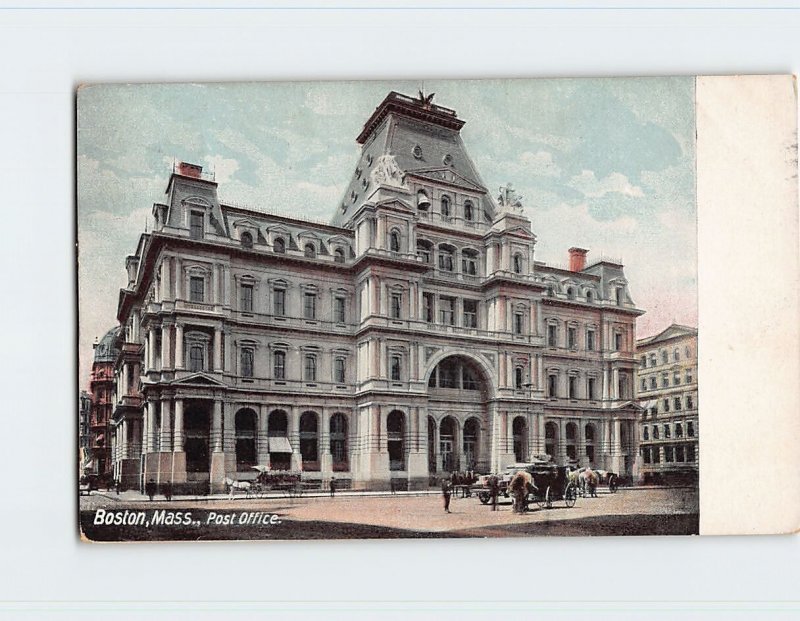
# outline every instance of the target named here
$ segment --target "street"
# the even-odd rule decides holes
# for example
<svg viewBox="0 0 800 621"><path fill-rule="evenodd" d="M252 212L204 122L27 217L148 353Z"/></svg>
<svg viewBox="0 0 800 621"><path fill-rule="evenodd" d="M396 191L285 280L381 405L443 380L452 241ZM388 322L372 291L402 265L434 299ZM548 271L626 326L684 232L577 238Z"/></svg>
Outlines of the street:
<svg viewBox="0 0 800 621"><path fill-rule="evenodd" d="M204 500L194 499L150 502L137 495L137 500L98 493L80 498L81 522L86 538L105 541L134 540L179 540L393 538L467 537L497 537L543 535L571 536L598 535L696 534L698 530L698 492L689 488L627 488L613 494L601 492L597 498L579 498L575 507L567 509L563 502L556 502L552 509L540 509L534 504L526 514L512 513L510 499L503 499L496 512L475 498L451 498L450 513L444 513L441 495L432 493L384 495L368 494L340 495L334 498L323 495L292 498L246 499L219 496ZM121 526L94 524L97 509L139 511L149 515L156 511L193 515L191 523ZM280 520L265 524L252 524L252 516L260 513L276 514Z"/></svg>

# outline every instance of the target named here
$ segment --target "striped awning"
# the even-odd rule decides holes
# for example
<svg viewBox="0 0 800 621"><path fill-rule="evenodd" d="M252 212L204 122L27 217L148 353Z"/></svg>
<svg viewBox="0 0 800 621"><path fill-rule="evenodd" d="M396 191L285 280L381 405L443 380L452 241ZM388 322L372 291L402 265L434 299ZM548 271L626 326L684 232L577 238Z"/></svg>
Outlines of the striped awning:
<svg viewBox="0 0 800 621"><path fill-rule="evenodd" d="M274 453L293 453L292 448L289 441L287 437L269 437L268 442L268 446L269 452Z"/></svg>

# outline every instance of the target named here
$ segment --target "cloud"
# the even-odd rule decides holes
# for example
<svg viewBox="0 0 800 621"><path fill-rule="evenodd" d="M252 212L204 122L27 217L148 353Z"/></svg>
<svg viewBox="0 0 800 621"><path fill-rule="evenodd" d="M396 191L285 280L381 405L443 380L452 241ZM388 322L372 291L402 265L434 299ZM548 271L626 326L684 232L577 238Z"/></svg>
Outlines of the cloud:
<svg viewBox="0 0 800 621"><path fill-rule="evenodd" d="M226 158L220 155L205 156L205 161L215 174L215 181L220 184L229 182L234 174L240 167L238 161L234 159Z"/></svg>
<svg viewBox="0 0 800 621"><path fill-rule="evenodd" d="M569 185L583 193L585 197L595 198L599 198L611 193L618 193L625 196L639 198L645 196L641 187L633 185L625 175L615 172L610 174L602 179L598 179L595 175L594 171L584 169L580 174L572 177Z"/></svg>
<svg viewBox="0 0 800 621"><path fill-rule="evenodd" d="M519 159L525 170L530 174L539 176L556 177L561 174L561 169L555 164L551 153L544 151L538 151L534 153L530 151L526 151L520 154Z"/></svg>

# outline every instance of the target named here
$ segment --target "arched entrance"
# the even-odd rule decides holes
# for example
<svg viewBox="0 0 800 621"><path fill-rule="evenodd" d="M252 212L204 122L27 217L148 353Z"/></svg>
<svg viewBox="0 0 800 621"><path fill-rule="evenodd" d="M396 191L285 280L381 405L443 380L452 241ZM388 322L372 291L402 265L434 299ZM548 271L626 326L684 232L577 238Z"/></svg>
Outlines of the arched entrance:
<svg viewBox="0 0 800 621"><path fill-rule="evenodd" d="M553 422L547 422L545 425L545 451L555 462L557 458L558 434L558 430L557 425Z"/></svg>
<svg viewBox="0 0 800 621"><path fill-rule="evenodd" d="M348 430L347 419L345 415L341 413L335 413L330 420L330 450L332 457L332 469L336 472L349 471L349 459L347 441L347 434Z"/></svg>
<svg viewBox="0 0 800 621"><path fill-rule="evenodd" d="M439 427L440 435L440 449L441 461L439 465L441 470L445 472L452 472L458 469L458 463L457 455L455 451L456 444L457 424L456 420L451 416L446 416L441 422Z"/></svg>
<svg viewBox="0 0 800 621"><path fill-rule="evenodd" d="M595 426L591 423L585 425L586 456L590 466L595 466L595 449L596 433Z"/></svg>
<svg viewBox="0 0 800 621"><path fill-rule="evenodd" d="M256 441L256 437L257 415L251 408L243 408L238 411L235 416L235 442L236 464L237 472L251 472L253 466L257 464Z"/></svg>
<svg viewBox="0 0 800 621"><path fill-rule="evenodd" d="M394 471L401 470L405 470L405 443L404 439L405 433L405 416L403 412L398 410L392 410L387 417L387 445L389 456L389 469Z"/></svg>
<svg viewBox="0 0 800 621"><path fill-rule="evenodd" d="M433 358L426 377L428 389L428 437L429 469L431 473L442 473L470 469L486 471L490 469L489 459L491 455L490 434L480 434L480 428L488 429L488 403L491 396L490 370L488 366L467 354L453 354Z"/></svg>
<svg viewBox="0 0 800 621"><path fill-rule="evenodd" d="M305 471L316 471L320 470L318 444L318 418L316 412L310 411L306 411L301 415L299 427L300 437L300 451L302 462L302 469Z"/></svg>
<svg viewBox="0 0 800 621"><path fill-rule="evenodd" d="M565 429L566 443L566 453L569 461L577 461L577 427L576 423L568 422Z"/></svg>
<svg viewBox="0 0 800 621"><path fill-rule="evenodd" d="M186 402L184 417L184 450L186 454L186 460L187 480L195 481L207 478L210 466L210 423L211 419L210 412L211 404L200 402Z"/></svg>
<svg viewBox="0 0 800 621"><path fill-rule="evenodd" d="M281 470L289 470L291 465L291 458L292 450L288 438L288 417L285 411L281 410L273 410L268 417L268 444L270 459L270 465L272 469Z"/></svg>
<svg viewBox="0 0 800 621"><path fill-rule="evenodd" d="M527 423L524 417L518 416L514 418L512 426L513 444L514 455L517 462L526 462L527 460L528 447L527 436Z"/></svg>

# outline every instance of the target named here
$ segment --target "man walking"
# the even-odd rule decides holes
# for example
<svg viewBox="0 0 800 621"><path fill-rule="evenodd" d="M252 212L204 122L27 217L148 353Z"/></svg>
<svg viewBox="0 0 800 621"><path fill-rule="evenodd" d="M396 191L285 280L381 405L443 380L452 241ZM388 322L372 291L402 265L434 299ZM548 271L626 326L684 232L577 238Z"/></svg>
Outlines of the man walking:
<svg viewBox="0 0 800 621"><path fill-rule="evenodd" d="M331 476L330 483L329 481L330 496L332 499L335 495L336 485L336 481L334 476Z"/></svg>
<svg viewBox="0 0 800 621"><path fill-rule="evenodd" d="M443 478L441 485L444 507L445 513L451 513L449 508L452 488L450 483L447 478Z"/></svg>
<svg viewBox="0 0 800 621"><path fill-rule="evenodd" d="M497 511L498 498L499 492L499 481L496 475L490 476L488 481L490 492L492 511Z"/></svg>
<svg viewBox="0 0 800 621"><path fill-rule="evenodd" d="M151 502L152 502L156 493L157 489L157 485L154 479L150 478L148 482L145 485L145 492Z"/></svg>

